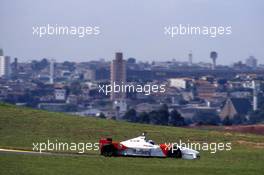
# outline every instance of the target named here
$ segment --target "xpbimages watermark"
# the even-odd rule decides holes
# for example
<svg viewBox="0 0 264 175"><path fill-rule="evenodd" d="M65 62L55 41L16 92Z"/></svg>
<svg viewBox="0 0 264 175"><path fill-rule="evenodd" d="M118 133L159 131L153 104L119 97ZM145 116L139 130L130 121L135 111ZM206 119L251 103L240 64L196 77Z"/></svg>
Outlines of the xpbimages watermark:
<svg viewBox="0 0 264 175"><path fill-rule="evenodd" d="M33 146L32 150L38 152L54 151L57 152L63 151L67 152L68 151L80 153L84 153L90 151L98 151L99 149L99 143L83 142L77 142L79 143L73 142L63 142L56 139L55 141L52 141L48 139L46 142L33 142L32 145Z"/></svg>
<svg viewBox="0 0 264 175"><path fill-rule="evenodd" d="M99 26L73 26L61 25L53 24L55 25L48 24L47 25L37 26L33 26L32 28L32 32L33 36L41 37L48 36L75 36L79 38L83 38L83 37L95 35L96 36L100 34L101 32L101 30Z"/></svg>
<svg viewBox="0 0 264 175"><path fill-rule="evenodd" d="M122 92L127 93L127 92L132 93L136 92L139 93L144 93L144 95L149 95L153 93L163 93L166 91L165 87L167 86L164 84L159 85L155 84L150 85L150 84L143 85L139 84L126 84L122 82L123 83L118 84L114 82L112 84L104 85L99 85L99 93L103 93L103 94L107 95L113 92L114 93L118 93Z"/></svg>
<svg viewBox="0 0 264 175"><path fill-rule="evenodd" d="M172 38L176 37L177 36L185 36L189 35L192 36L196 36L200 35L201 36L205 36L213 38L220 37L218 36L231 35L232 33L232 27L230 26L193 26L189 24L183 25L185 24L181 24L177 25L169 25L164 27L164 35L168 36Z"/></svg>
<svg viewBox="0 0 264 175"><path fill-rule="evenodd" d="M167 148L165 149L169 149L172 148L172 151L176 151L180 146L183 149L192 149L198 151L208 151L212 154L214 154L219 151L228 151L232 150L232 143L230 142L225 142L227 143L222 142L216 143L218 142L213 142L209 143L205 142L190 142L189 140L186 142L179 140L179 142L169 143L165 143L165 144Z"/></svg>

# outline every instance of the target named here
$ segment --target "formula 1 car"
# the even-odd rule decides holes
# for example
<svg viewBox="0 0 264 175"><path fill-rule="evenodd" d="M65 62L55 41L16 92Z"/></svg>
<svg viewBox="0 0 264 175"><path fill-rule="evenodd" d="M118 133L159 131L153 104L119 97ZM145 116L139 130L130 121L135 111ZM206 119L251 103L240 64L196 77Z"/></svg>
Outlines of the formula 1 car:
<svg viewBox="0 0 264 175"><path fill-rule="evenodd" d="M108 157L115 156L120 156L141 157L168 157L173 158L194 159L199 158L199 152L192 149L187 148L176 145L170 144L158 144L160 145L155 144L153 140L147 140L144 134L141 136L124 141L120 142L115 142L110 138L104 138L100 139L99 143L100 151L101 155Z"/></svg>

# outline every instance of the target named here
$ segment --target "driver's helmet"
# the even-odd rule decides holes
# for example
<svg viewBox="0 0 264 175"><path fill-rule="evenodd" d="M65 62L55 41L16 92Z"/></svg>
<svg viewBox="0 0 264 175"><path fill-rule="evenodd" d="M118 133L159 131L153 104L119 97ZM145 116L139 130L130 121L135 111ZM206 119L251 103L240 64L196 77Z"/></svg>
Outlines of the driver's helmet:
<svg viewBox="0 0 264 175"><path fill-rule="evenodd" d="M148 140L148 144L149 143L153 145L156 143L152 140Z"/></svg>

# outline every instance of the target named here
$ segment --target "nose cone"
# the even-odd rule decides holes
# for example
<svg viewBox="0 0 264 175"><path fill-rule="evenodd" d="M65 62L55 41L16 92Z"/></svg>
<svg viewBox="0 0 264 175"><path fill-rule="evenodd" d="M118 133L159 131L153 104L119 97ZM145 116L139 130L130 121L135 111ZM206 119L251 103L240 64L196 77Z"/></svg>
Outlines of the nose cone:
<svg viewBox="0 0 264 175"><path fill-rule="evenodd" d="M187 148L182 147L181 150L183 155L183 159L195 159L200 157L199 152L195 150Z"/></svg>

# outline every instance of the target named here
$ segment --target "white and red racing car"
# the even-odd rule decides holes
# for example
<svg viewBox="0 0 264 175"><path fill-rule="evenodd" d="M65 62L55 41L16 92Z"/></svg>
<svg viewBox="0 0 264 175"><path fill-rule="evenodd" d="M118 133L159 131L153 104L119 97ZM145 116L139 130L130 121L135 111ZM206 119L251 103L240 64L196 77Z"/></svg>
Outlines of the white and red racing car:
<svg viewBox="0 0 264 175"><path fill-rule="evenodd" d="M187 148L171 144L158 144L160 145L155 144L152 140L146 140L146 139L145 135L143 135L138 137L130 139L125 141L119 142L112 141L112 139L110 138L104 138L99 140L100 151L101 155L112 157L110 156L127 156L148 157L169 157L173 158L194 159L199 158L199 152L192 149Z"/></svg>

